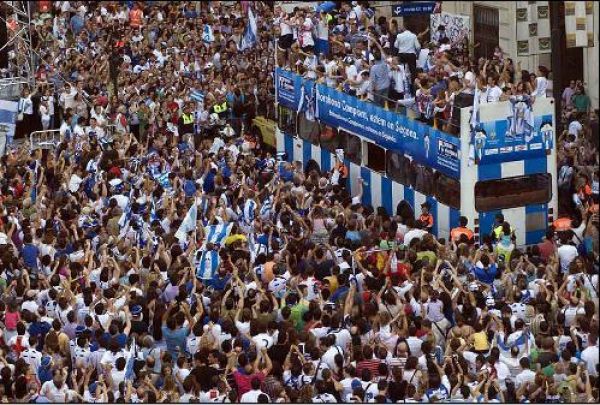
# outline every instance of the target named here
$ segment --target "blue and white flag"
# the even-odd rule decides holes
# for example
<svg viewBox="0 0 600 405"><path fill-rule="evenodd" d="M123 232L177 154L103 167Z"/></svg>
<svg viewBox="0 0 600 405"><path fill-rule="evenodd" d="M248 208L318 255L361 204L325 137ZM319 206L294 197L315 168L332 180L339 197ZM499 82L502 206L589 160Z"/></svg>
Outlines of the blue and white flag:
<svg viewBox="0 0 600 405"><path fill-rule="evenodd" d="M190 92L190 98L195 101L198 102L202 102L203 104L205 96L204 93L199 90L193 89Z"/></svg>
<svg viewBox="0 0 600 405"><path fill-rule="evenodd" d="M118 224L120 228L124 227L128 224L130 220L132 215L131 210L131 206L133 197L133 193L134 189L132 188L130 192L127 204L124 211L119 219Z"/></svg>
<svg viewBox="0 0 600 405"><path fill-rule="evenodd" d="M266 220L270 219L271 212L273 205L273 197L274 196L270 195L263 202L263 203L260 209L260 215L261 219Z"/></svg>
<svg viewBox="0 0 600 405"><path fill-rule="evenodd" d="M187 233L196 229L197 213L197 205L195 201L194 202L186 214L179 228L175 234L175 237L181 241L187 241Z"/></svg>
<svg viewBox="0 0 600 405"><path fill-rule="evenodd" d="M257 28L256 19L253 12L251 6L248 9L248 22L241 40L240 50L243 51L254 46L257 41Z"/></svg>
<svg viewBox="0 0 600 405"><path fill-rule="evenodd" d="M474 98L473 107L470 120L471 137L469 147L469 153L468 166L472 166L476 162L475 143L475 138L477 131L481 126L480 121L480 110L479 106L480 102L480 90L476 85L474 93Z"/></svg>
<svg viewBox="0 0 600 405"><path fill-rule="evenodd" d="M244 223L248 225L252 224L255 218L255 210L257 205L255 201L251 199L249 199L245 202L242 214L243 219Z"/></svg>
<svg viewBox="0 0 600 405"><path fill-rule="evenodd" d="M299 114L304 110L305 118L310 121L315 121L316 107L316 85L312 82L307 82L302 84L300 91L300 98L297 109L297 113ZM308 90L304 88L308 86Z"/></svg>
<svg viewBox="0 0 600 405"><path fill-rule="evenodd" d="M207 43L211 43L215 40L212 27L208 24L205 24L204 27L202 36L202 40Z"/></svg>
<svg viewBox="0 0 600 405"><path fill-rule="evenodd" d="M211 225L205 227L205 231L206 239L204 243L204 247L208 243L216 244L221 246L224 245L224 241L229 235L233 227L233 223L221 223L223 224Z"/></svg>
<svg viewBox="0 0 600 405"><path fill-rule="evenodd" d="M155 176L155 181L157 181L164 190L169 193L173 190L170 181L168 177L169 176L169 172L163 172L165 173L160 173L156 175Z"/></svg>
<svg viewBox="0 0 600 405"><path fill-rule="evenodd" d="M134 365L137 355L137 346L135 340L135 338L133 338L130 348L128 357L126 365L125 376L125 381L131 381L133 380L135 376L134 369Z"/></svg>
<svg viewBox="0 0 600 405"><path fill-rule="evenodd" d="M196 278L203 280L211 280L216 272L220 263L220 258L217 250L213 250L202 251L200 258L196 264Z"/></svg>

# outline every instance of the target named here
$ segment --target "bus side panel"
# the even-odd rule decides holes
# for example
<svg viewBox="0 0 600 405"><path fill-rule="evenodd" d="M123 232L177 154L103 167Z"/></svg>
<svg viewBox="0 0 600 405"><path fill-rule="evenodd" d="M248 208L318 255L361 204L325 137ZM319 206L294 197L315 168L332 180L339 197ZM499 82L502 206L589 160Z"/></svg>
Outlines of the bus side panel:
<svg viewBox="0 0 600 405"><path fill-rule="evenodd" d="M526 244L536 244L542 241L544 236L548 221L548 204L534 204L525 206L526 214L526 223L527 227L526 232ZM526 160L524 166L524 171L526 175L547 172L547 157L542 157L542 158ZM556 182L557 180L553 178L551 182Z"/></svg>
<svg viewBox="0 0 600 405"><path fill-rule="evenodd" d="M332 154L328 151L326 149L320 148L321 162L321 170L324 171L329 172L332 168Z"/></svg>
<svg viewBox="0 0 600 405"><path fill-rule="evenodd" d="M313 145L309 142L308 141L304 141L306 147L307 143L310 148L311 155L311 159L315 160L318 164L320 169L322 170L321 148L317 146Z"/></svg>
<svg viewBox="0 0 600 405"><path fill-rule="evenodd" d="M371 198L371 204L375 210L382 205L382 180L383 176L378 172L374 171L370 171L370 179L368 182L370 190Z"/></svg>
<svg viewBox="0 0 600 405"><path fill-rule="evenodd" d="M395 215L395 207L393 203L393 187L392 182L388 177L381 176L381 193L382 205L390 216Z"/></svg>
<svg viewBox="0 0 600 405"><path fill-rule="evenodd" d="M451 207L449 209L449 230L459 226L459 222L460 216L461 214L459 210Z"/></svg>
<svg viewBox="0 0 600 405"><path fill-rule="evenodd" d="M500 213L500 209L495 211L485 212L479 212L479 228L480 240L482 242L483 236L491 233L494 222L494 218L497 213ZM478 165L477 170L478 176L478 180L480 181L492 179L496 179L501 177L501 164L488 164L486 165Z"/></svg>
<svg viewBox="0 0 600 405"><path fill-rule="evenodd" d="M371 193L372 187L372 182L371 171L367 168L360 166L360 176L363 180L363 188L362 203L365 205L371 205L376 209L376 205L372 203Z"/></svg>
<svg viewBox="0 0 600 405"><path fill-rule="evenodd" d="M288 134L284 134L283 138L284 151L287 155L289 163L294 161L294 138Z"/></svg>
<svg viewBox="0 0 600 405"><path fill-rule="evenodd" d="M442 208L442 204L438 204L436 199L431 196L426 196L426 201L430 206L430 212L432 213L434 221L432 229L432 233L440 238L440 235L444 235L447 233L441 233L438 225L440 221L440 217L445 217L444 222L447 222L448 214L447 207Z"/></svg>
<svg viewBox="0 0 600 405"><path fill-rule="evenodd" d="M396 209L398 205L401 201L405 199L405 195L404 191L405 189L402 184L390 180L390 181L392 185L392 214L396 215Z"/></svg>
<svg viewBox="0 0 600 405"><path fill-rule="evenodd" d="M284 152L288 152L286 149L286 143L288 136L286 136L277 126L276 129L275 134L276 138L276 142L277 146L276 146L278 154L279 153Z"/></svg>
<svg viewBox="0 0 600 405"><path fill-rule="evenodd" d="M526 238L526 210L524 205L519 207L511 208L502 210L502 214L504 215L504 219L513 227L518 246L525 244ZM501 177L506 178L516 176L521 176L525 174L524 161L520 160L521 161L510 161L501 163Z"/></svg>
<svg viewBox="0 0 600 405"><path fill-rule="evenodd" d="M312 147L313 145L309 142L305 140L301 140L302 144L302 158L303 166L305 167L309 160L313 159L312 152Z"/></svg>

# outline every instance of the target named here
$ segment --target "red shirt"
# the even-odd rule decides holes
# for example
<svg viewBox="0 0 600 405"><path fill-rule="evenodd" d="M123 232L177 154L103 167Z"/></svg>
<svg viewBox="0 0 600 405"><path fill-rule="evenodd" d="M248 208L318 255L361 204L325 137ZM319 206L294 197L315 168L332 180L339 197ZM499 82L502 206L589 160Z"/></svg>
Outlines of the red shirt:
<svg viewBox="0 0 600 405"><path fill-rule="evenodd" d="M363 369L368 369L372 372L372 376L378 376L378 370L380 362L380 360L378 359L371 359L369 360L365 360L361 361L357 364L356 371L356 375L359 376L361 375Z"/></svg>
<svg viewBox="0 0 600 405"><path fill-rule="evenodd" d="M236 383L238 388L238 398L241 398L242 395L251 390L251 382L255 377L259 379L261 383L261 385L266 377L264 373L260 371L256 373L249 375L246 374L237 370L233 374Z"/></svg>
<svg viewBox="0 0 600 405"><path fill-rule="evenodd" d="M547 239L543 242L538 244L538 249L539 247L541 257L546 261L547 261L549 257L553 255L555 247L553 242Z"/></svg>

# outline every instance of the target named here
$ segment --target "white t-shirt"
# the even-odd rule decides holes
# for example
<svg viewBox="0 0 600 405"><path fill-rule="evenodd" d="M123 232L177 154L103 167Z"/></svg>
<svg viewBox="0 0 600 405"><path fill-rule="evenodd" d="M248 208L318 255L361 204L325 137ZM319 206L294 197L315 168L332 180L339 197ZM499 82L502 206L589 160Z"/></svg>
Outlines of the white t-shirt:
<svg viewBox="0 0 600 405"><path fill-rule="evenodd" d="M259 389L260 390L251 390L247 392L241 396L240 401L242 403L256 403L258 402L258 398L260 394L266 394Z"/></svg>
<svg viewBox="0 0 600 405"><path fill-rule="evenodd" d="M583 129L582 125L579 121L575 120L568 124L568 133L574 135L576 140L577 140L579 133Z"/></svg>
<svg viewBox="0 0 600 405"><path fill-rule="evenodd" d="M539 77L536 77L536 87L535 91L532 95L536 97L541 97L545 98L546 96L546 91L548 87L548 81L545 77L541 76L537 76Z"/></svg>
<svg viewBox="0 0 600 405"><path fill-rule="evenodd" d="M568 273L570 263L578 256L578 252L576 247L571 245L561 245L558 249L558 255L562 273Z"/></svg>

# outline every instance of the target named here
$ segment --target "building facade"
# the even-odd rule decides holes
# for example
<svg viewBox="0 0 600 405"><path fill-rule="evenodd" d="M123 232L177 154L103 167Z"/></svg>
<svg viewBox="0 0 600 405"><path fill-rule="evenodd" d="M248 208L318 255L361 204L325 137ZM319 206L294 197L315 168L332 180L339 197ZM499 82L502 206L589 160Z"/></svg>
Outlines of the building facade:
<svg viewBox="0 0 600 405"><path fill-rule="evenodd" d="M476 53L483 53L497 45L513 60L521 63L522 69L535 72L539 65L545 66L552 70L551 53L540 54L525 56L517 56L516 2L510 1L497 1L493 2L483 1L468 2L464 1L445 1L441 4L443 12L470 17L470 44L480 44ZM585 48L568 48L561 50L566 53L562 59L562 83L568 84L569 80L583 80L593 108L598 108L599 102L598 76L600 63L598 54L600 50L598 31L600 6L598 2L593 2L594 27L593 31L594 41L594 46ZM402 22L406 19L406 23L411 25L416 32L420 32L428 27L429 15L416 15L407 17L397 17L398 22ZM392 7L403 2L376 1L371 3L376 9L376 16L392 17Z"/></svg>

